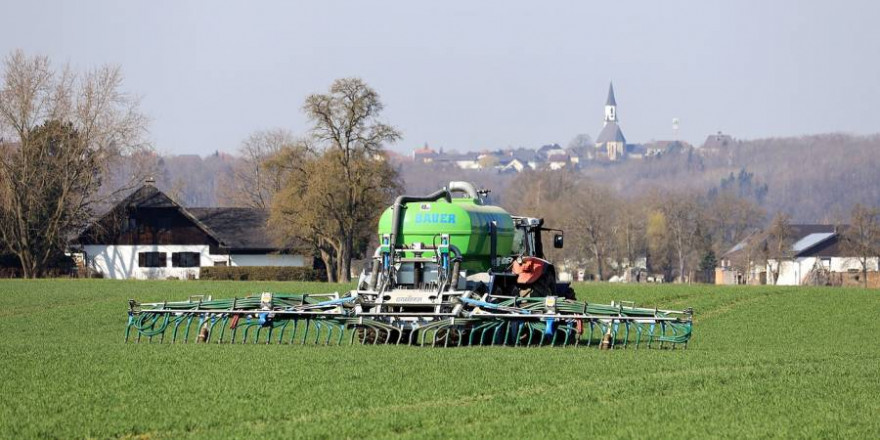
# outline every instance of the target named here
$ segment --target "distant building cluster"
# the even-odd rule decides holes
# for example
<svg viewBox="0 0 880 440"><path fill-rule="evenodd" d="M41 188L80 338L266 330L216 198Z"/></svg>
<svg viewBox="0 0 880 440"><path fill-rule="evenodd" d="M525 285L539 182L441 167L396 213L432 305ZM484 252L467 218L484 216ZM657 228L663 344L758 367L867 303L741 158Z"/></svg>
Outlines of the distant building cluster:
<svg viewBox="0 0 880 440"><path fill-rule="evenodd" d="M440 166L454 166L464 170L480 170L493 169L499 172L521 172L527 169L541 169L558 170L564 168L579 168L590 163L611 163L657 157L671 153L679 153L695 149L691 144L680 140L653 141L642 144L628 143L620 125L613 85L609 83L609 89L604 108L604 119L602 127L594 143L587 135L581 135L577 138L582 141L564 148L558 144L547 144L537 149L523 148L513 148L461 153L444 152L442 148L435 150L426 143L423 147L414 150L410 159L416 163L433 164ZM731 136L719 132L709 136L699 152L705 155L719 154L737 142Z"/></svg>
<svg viewBox="0 0 880 440"><path fill-rule="evenodd" d="M843 235L850 225L808 224L791 224L789 240L782 254L771 255L766 258L761 258L761 251L766 252L768 239L767 231L757 231L723 254L715 273L715 284L789 285L860 286L880 288L880 256L861 256L855 251L847 247ZM864 268L861 261L864 257Z"/></svg>

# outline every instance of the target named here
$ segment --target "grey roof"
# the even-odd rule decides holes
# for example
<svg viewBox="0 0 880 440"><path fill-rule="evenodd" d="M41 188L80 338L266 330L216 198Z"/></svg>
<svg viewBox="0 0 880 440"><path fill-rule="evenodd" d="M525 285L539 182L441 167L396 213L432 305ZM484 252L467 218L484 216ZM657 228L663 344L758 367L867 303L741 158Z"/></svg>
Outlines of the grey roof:
<svg viewBox="0 0 880 440"><path fill-rule="evenodd" d="M129 208L175 208L180 206L158 189L153 184L144 184L120 202L117 206Z"/></svg>
<svg viewBox="0 0 880 440"><path fill-rule="evenodd" d="M439 154L434 158L435 162L446 161L460 161L477 160L478 154L476 153L445 153L443 154Z"/></svg>
<svg viewBox="0 0 880 440"><path fill-rule="evenodd" d="M525 148L518 148L518 149L511 151L509 155L512 159L517 159L524 163L535 161L538 159L538 153L534 150L529 149Z"/></svg>
<svg viewBox="0 0 880 440"><path fill-rule="evenodd" d="M75 241L82 241L100 235L98 224L107 221L119 221L114 217L129 210L144 208L166 208L177 209L180 213L191 221L207 234L219 242L223 242L214 232L191 213L155 187L153 183L147 183L137 189L89 225L82 231L78 235Z"/></svg>
<svg viewBox="0 0 880 440"><path fill-rule="evenodd" d="M273 241L268 230L268 223L269 213L266 209L250 208L230 208L185 208L188 212L211 230L223 244L231 249L277 249L277 245Z"/></svg>
<svg viewBox="0 0 880 440"><path fill-rule="evenodd" d="M796 253L800 253L836 235L834 232L822 232L820 233L811 233L801 238L792 245L792 250Z"/></svg>
<svg viewBox="0 0 880 440"><path fill-rule="evenodd" d="M706 149L720 149L725 148L734 143L732 136L725 134L720 133L709 135L703 144L701 148Z"/></svg>
<svg viewBox="0 0 880 440"><path fill-rule="evenodd" d="M849 225L809 224L790 224L791 251L798 257L815 255L832 256L838 256L843 255L836 245L839 237L839 232L847 229ZM769 231L756 231L722 255L727 257L742 250L746 245L748 240L755 237L766 246L769 236Z"/></svg>
<svg viewBox="0 0 880 440"><path fill-rule="evenodd" d="M613 89L613 83L609 83L609 88L608 95L605 106L606 105L616 106L616 102Z"/></svg>
<svg viewBox="0 0 880 440"><path fill-rule="evenodd" d="M232 251L246 251L250 250L267 251L277 251L282 250L274 240L268 229L269 211L264 209L228 207L220 208L188 208L181 206L151 184L147 184L140 187L113 208L103 218L109 218L113 211L137 208L174 208L224 247ZM288 245L292 249L298 249L306 246L301 240L294 240ZM91 226L80 235L81 239L91 233Z"/></svg>
<svg viewBox="0 0 880 440"><path fill-rule="evenodd" d="M550 151L557 149L561 149L562 148L559 144L553 143L555 144L547 144L540 147L537 151L538 154L545 155Z"/></svg>
<svg viewBox="0 0 880 440"><path fill-rule="evenodd" d="M791 238L794 242L791 249L797 257L809 255L819 248L825 248L827 244L834 242L838 237L838 232L846 229L848 225L808 224L791 224L792 233ZM840 251L835 248L835 252Z"/></svg>
<svg viewBox="0 0 880 440"><path fill-rule="evenodd" d="M605 125L597 138L596 145L601 145L610 142L621 142L625 144L626 140L618 124L614 121L609 121Z"/></svg>

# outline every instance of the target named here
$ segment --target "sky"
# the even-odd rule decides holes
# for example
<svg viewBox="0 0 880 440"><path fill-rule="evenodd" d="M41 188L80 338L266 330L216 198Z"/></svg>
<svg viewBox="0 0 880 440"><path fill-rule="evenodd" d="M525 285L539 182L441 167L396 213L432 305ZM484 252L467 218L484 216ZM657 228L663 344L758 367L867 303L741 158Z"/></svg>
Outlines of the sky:
<svg viewBox="0 0 880 440"><path fill-rule="evenodd" d="M0 0L0 57L20 48L30 55L48 55L57 66L67 63L80 71L107 64L122 66L125 91L141 97L141 109L150 119L150 140L161 153L206 155L217 151L234 152L251 132L281 127L303 135L310 126L301 109L307 95L326 92L335 78L358 76L378 91L386 108L380 118L401 130L404 138L390 149L406 153L423 145L461 151L563 144L583 132L595 139L601 128L609 81L614 83L621 129L631 143L673 139L672 118L680 119L678 138L698 145L717 130L744 139L836 132L871 134L880 132L880 4L874 1L557 1L312 1L86 1Z"/></svg>

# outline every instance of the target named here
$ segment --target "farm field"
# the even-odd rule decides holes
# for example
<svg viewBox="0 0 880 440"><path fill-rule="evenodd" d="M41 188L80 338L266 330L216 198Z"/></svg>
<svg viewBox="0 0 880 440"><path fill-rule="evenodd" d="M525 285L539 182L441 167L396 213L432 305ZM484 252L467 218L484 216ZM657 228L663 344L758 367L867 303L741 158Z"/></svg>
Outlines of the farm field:
<svg viewBox="0 0 880 440"><path fill-rule="evenodd" d="M337 347L274 345L122 344L128 300L183 300L190 294L209 293L218 298L263 291L302 292L345 291L348 286L310 283L73 280L0 280L0 438L100 438L155 439L206 438L545 438L549 437L664 438L768 437L805 438L880 438L880 290L763 287L577 285L578 297L593 302L634 299L639 305L695 309L694 336L687 350L599 350L594 347L540 348L484 347L436 349L404 346L350 346Z"/></svg>

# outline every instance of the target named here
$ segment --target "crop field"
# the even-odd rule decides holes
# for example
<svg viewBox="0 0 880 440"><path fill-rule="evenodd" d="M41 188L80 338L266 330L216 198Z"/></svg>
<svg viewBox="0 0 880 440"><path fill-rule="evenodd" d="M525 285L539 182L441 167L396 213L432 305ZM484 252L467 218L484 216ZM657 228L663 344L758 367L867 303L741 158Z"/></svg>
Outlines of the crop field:
<svg viewBox="0 0 880 440"><path fill-rule="evenodd" d="M347 286L305 283L66 280L0 281L0 438L122 438L126 439L235 438L509 438L701 438L712 437L880 438L880 290L762 287L577 285L578 297L590 301L633 300L641 305L696 309L694 335L687 350L599 350L594 347L502 347L426 348L407 346L336 346L176 344L122 344L128 300L184 300L190 294L209 293L218 298L270 290L289 293L346 290Z"/></svg>

